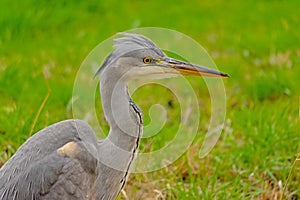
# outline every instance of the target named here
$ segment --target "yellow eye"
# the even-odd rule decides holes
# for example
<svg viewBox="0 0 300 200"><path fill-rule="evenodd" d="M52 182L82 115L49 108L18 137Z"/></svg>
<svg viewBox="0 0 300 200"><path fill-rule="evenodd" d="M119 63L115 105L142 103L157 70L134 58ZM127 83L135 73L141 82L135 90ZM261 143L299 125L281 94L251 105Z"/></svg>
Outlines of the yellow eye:
<svg viewBox="0 0 300 200"><path fill-rule="evenodd" d="M146 64L148 64L153 60L149 57L145 57L144 59L143 57L143 62Z"/></svg>

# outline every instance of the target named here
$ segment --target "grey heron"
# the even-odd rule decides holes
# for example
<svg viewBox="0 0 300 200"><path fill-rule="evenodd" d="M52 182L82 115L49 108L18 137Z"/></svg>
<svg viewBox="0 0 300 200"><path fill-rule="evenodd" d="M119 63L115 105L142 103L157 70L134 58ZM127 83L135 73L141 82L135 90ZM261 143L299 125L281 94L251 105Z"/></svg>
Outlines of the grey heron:
<svg viewBox="0 0 300 200"><path fill-rule="evenodd" d="M110 126L110 130L107 138L103 140L98 140L93 130L86 122L76 119L62 121L47 127L30 137L0 169L0 200L59 199L116 199L120 191L124 186L131 165L136 154L143 129L143 117L141 109L133 102L127 90L127 85L130 80L142 77L163 78L180 74L189 74L219 77L227 77L228 75L218 71L168 57L165 53L150 40L144 36L136 34L123 33L124 36L114 39L114 50L105 60L96 75L100 76L100 90L103 109L106 119Z"/></svg>

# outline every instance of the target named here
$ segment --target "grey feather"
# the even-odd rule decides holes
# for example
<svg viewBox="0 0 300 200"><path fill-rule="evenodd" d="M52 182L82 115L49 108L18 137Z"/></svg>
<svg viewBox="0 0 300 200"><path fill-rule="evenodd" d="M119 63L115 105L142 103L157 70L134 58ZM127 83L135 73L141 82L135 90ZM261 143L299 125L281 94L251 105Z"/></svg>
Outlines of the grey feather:
<svg viewBox="0 0 300 200"><path fill-rule="evenodd" d="M135 52L141 50L149 49L153 51L158 55L162 57L166 56L165 55L163 51L154 44L155 43L148 38L147 38L141 35L129 33L120 33L119 35L124 36L113 40L114 42L114 50L105 60L102 65L97 72L95 76L99 75L106 67L111 65L122 56L128 56L131 52Z"/></svg>

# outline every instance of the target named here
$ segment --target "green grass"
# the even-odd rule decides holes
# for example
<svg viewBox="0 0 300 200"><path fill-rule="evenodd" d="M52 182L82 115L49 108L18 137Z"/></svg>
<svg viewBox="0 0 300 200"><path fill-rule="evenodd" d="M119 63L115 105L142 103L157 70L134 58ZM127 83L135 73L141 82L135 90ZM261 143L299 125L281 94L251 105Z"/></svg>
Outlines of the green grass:
<svg viewBox="0 0 300 200"><path fill-rule="evenodd" d="M224 80L227 97L227 106L226 127L217 145L207 157L199 159L198 154L203 138L201 134L197 136L191 148L178 160L168 167L158 171L145 174L132 174L124 190L130 199L197 199L281 199L300 199L300 161L295 161L300 151L299 109L300 79L300 19L298 11L300 4L297 0L285 1L272 0L268 1L198 1L186 3L179 1L57 1L43 2L31 0L16 2L1 0L0 5L0 155L0 165L6 161L29 136L31 129L35 132L55 122L72 117L72 113L67 108L72 95L73 81L82 61L98 43L118 32L137 27L153 26L175 29L192 37L205 47L221 70L230 74L232 78ZM166 91L155 86L147 86L142 88L134 98L146 113L151 105L158 102L168 108L168 121L163 130L166 136L142 141L141 151L153 150L170 139L172 132L177 129L174 121L178 119L178 104L171 94L163 95ZM201 117L199 133L203 133L209 120L209 95L205 89L205 84L197 78L191 77L193 85L201 102ZM49 90L50 95L41 113L38 112ZM153 89L157 89L160 93L152 94ZM170 101L174 102L174 106L170 109ZM103 114L99 113L99 118L103 120ZM37 123L33 122L38 114ZM145 113L146 121L150 118ZM121 194L120 199L126 198ZM152 145L153 139L157 142Z"/></svg>

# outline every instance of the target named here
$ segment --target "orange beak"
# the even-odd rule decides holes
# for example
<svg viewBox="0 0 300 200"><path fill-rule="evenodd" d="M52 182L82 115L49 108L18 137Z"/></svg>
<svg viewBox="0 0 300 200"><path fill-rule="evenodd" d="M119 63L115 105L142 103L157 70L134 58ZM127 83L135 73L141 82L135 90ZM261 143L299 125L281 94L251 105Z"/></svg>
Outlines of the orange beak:
<svg viewBox="0 0 300 200"><path fill-rule="evenodd" d="M183 75L194 75L201 76L220 77L229 77L229 75L218 71L201 66L178 60L171 58L166 58L160 61L159 60L159 65L160 65L174 69Z"/></svg>

